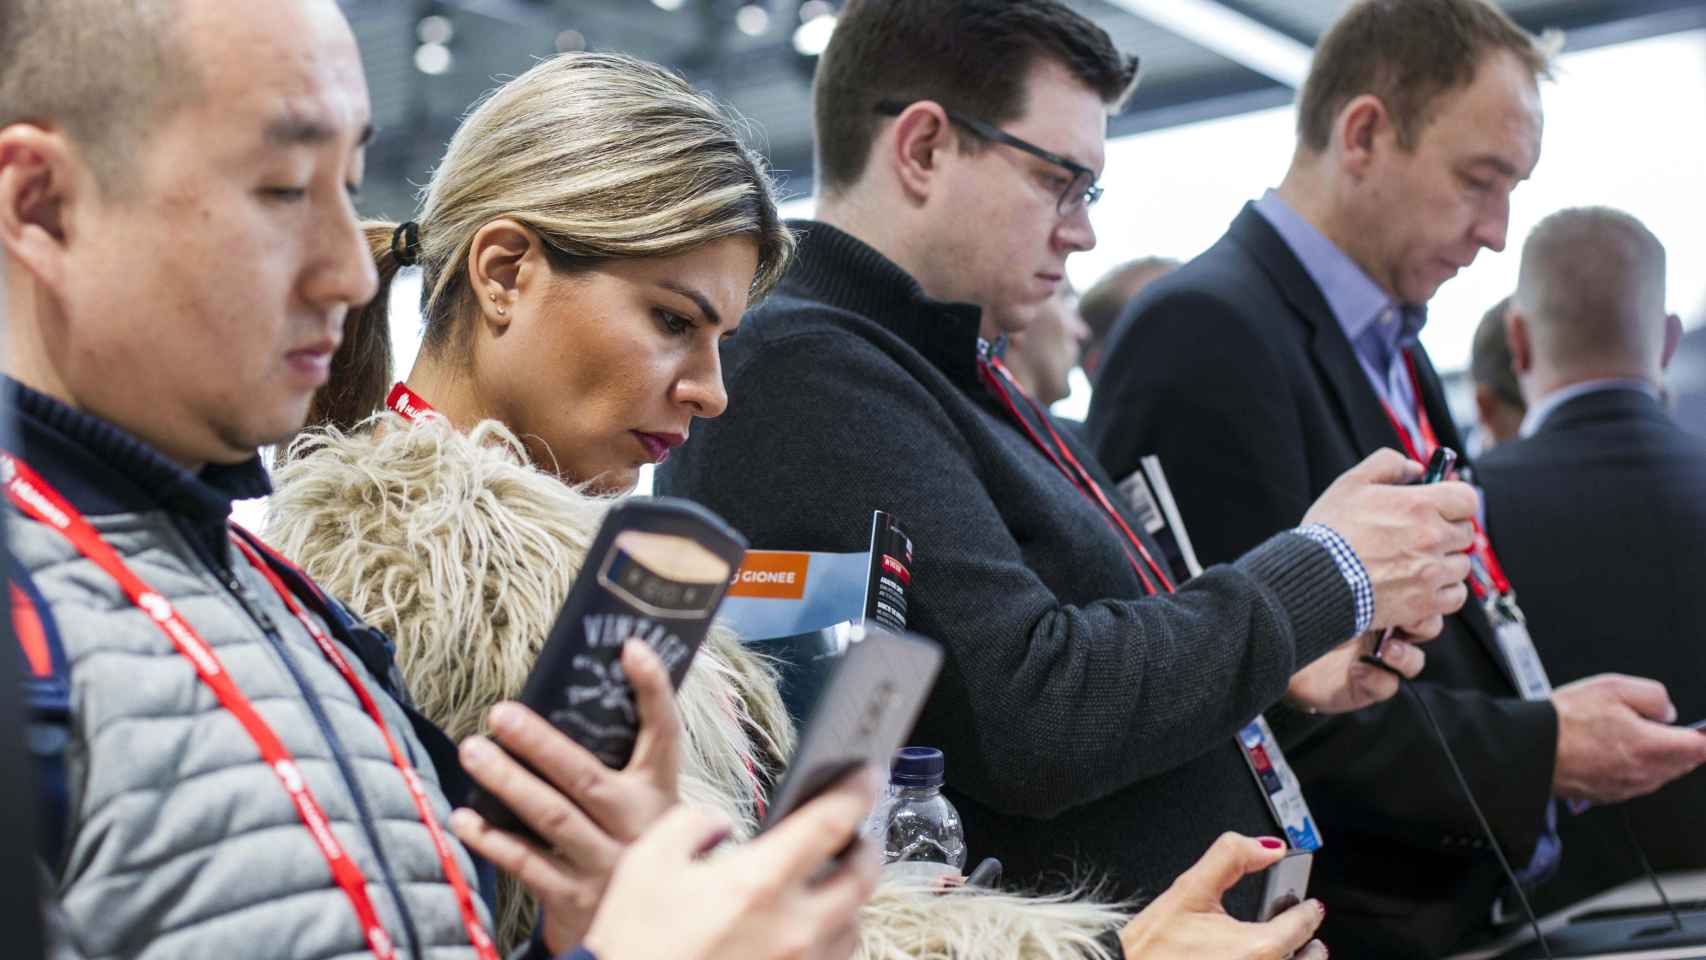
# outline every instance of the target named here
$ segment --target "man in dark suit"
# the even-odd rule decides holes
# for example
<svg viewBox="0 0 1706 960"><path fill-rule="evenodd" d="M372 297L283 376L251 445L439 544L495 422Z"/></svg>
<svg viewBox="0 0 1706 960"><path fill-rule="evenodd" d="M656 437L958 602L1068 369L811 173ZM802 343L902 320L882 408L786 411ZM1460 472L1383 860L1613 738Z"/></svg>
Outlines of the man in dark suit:
<svg viewBox="0 0 1706 960"><path fill-rule="evenodd" d="M1604 209L1575 209L1554 214L1537 226L1524 247L1519 288L1507 325L1516 373L1529 409L1520 440L1486 455L1476 473L1485 490L1488 530L1505 559L1549 675L1559 683L1610 670L1652 677L1666 683L1683 722L1706 719L1706 472L1706 442L1682 430L1666 414L1657 396L1663 371L1681 339L1680 320L1665 312L1664 250L1655 236L1627 214ZM1536 892L1542 910L1565 906L1639 874L1639 862L1621 820L1626 815L1657 869L1706 869L1706 773L1703 769L1621 809L1600 806L1559 820L1566 855L1557 874Z"/></svg>
<svg viewBox="0 0 1706 960"><path fill-rule="evenodd" d="M1093 399L1087 429L1112 477L1127 477L1145 454L1159 455L1203 562L1235 556L1277 525L1293 521L1336 474L1377 448L1394 447L1424 458L1435 442L1462 450L1434 370L1415 338L1434 290L1484 248L1503 249L1510 193L1538 161L1541 126L1538 84L1549 59L1538 43L1484 0L1385 0L1353 4L1318 45L1299 105L1299 146L1283 185L1243 211L1217 246L1140 295L1116 332ZM1269 713L1327 835L1315 859L1312 891L1329 905L1322 938L1340 956L1431 957L1487 932L1507 883L1417 704L1426 704L1462 767L1502 849L1527 884L1556 868L1555 798L1611 801L1650 791L1706 761L1706 738L1667 728L1675 712L1660 684L1621 677L1590 678L1548 695L1543 683L1524 689L1481 603L1449 618L1414 693L1348 716L1318 719L1279 706Z"/></svg>

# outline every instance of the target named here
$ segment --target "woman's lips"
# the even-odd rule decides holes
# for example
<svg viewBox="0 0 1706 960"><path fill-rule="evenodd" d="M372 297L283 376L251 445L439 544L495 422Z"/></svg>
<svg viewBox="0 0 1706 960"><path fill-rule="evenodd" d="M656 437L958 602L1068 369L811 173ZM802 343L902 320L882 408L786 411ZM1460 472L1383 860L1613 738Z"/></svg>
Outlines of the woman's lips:
<svg viewBox="0 0 1706 960"><path fill-rule="evenodd" d="M667 461L672 449L684 442L684 437L671 434L654 434L636 430L630 432L635 436L646 453L646 458L657 465Z"/></svg>

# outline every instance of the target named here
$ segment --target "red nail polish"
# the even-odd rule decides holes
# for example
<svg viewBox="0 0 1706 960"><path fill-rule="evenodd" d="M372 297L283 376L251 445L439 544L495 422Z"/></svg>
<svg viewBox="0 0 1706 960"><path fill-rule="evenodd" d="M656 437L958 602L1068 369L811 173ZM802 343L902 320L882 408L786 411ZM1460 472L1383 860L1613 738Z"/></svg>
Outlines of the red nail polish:
<svg viewBox="0 0 1706 960"><path fill-rule="evenodd" d="M1265 849L1274 850L1284 849L1285 845L1283 841L1279 839L1271 837L1258 838L1260 843Z"/></svg>

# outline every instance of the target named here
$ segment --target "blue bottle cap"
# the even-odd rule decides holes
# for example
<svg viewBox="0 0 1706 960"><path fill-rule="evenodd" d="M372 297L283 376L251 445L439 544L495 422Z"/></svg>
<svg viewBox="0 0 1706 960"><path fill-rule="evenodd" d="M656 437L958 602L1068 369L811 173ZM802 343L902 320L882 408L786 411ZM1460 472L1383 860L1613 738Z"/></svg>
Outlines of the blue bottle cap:
<svg viewBox="0 0 1706 960"><path fill-rule="evenodd" d="M906 747L896 751L891 768L891 784L900 787L940 787L945 781L945 759L941 750L931 747Z"/></svg>

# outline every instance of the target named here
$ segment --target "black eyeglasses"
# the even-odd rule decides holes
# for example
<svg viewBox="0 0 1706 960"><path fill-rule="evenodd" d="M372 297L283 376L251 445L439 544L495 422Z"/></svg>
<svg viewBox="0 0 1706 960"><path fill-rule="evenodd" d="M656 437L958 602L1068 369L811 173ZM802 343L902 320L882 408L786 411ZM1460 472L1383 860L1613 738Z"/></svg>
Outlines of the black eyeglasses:
<svg viewBox="0 0 1706 960"><path fill-rule="evenodd" d="M1105 189L1097 185L1095 172L1071 160L1008 133L989 123L944 107L944 112L948 118L985 140L1006 145L1030 154L1068 172L1070 177L1057 202L1057 211L1063 218L1098 203ZM893 100L882 100L877 103L876 112L884 116L897 117L911 104Z"/></svg>

